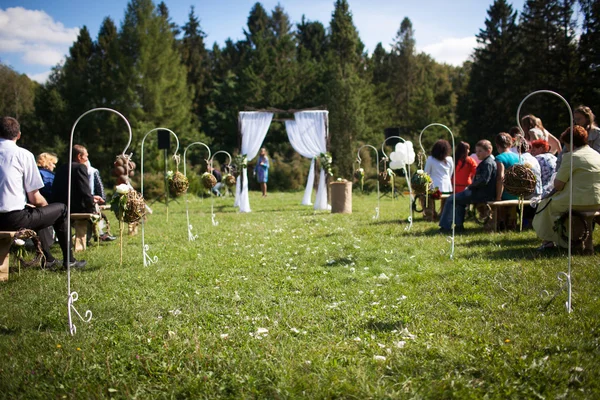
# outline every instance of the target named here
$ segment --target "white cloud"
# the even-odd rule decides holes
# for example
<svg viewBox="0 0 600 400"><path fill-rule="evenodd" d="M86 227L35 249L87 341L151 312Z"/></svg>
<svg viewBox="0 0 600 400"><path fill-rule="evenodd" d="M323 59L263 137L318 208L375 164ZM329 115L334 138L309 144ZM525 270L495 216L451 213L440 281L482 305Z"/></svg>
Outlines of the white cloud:
<svg viewBox="0 0 600 400"><path fill-rule="evenodd" d="M37 82L42 84L46 82L52 71L50 70L48 70L48 71L36 74L27 74L30 79Z"/></svg>
<svg viewBox="0 0 600 400"><path fill-rule="evenodd" d="M458 38L448 38L444 39L440 42L429 45L422 48L422 51L431 55L436 61L456 66L460 66L465 61L469 58L477 44L475 35L470 37Z"/></svg>
<svg viewBox="0 0 600 400"><path fill-rule="evenodd" d="M61 60L77 37L80 28L67 28L61 23L56 21L44 11L30 10L20 7L15 7L4 10L0 9L0 51L22 54L23 63L50 66L57 64Z"/></svg>
<svg viewBox="0 0 600 400"><path fill-rule="evenodd" d="M63 60L63 53L59 51L52 48L38 49L34 48L26 50L22 58L24 62L30 64L34 64L46 66L53 66L57 64Z"/></svg>

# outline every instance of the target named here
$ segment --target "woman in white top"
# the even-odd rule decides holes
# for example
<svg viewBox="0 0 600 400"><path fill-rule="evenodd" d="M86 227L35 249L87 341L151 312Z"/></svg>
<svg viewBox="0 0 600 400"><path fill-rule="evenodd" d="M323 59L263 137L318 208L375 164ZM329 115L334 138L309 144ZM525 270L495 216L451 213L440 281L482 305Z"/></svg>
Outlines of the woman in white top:
<svg viewBox="0 0 600 400"><path fill-rule="evenodd" d="M440 138L433 146L431 152L432 155L428 157L425 166L425 172L429 174L432 179L432 184L433 188L437 188L444 193L451 193L453 190L451 178L454 171L454 163L452 157L450 157L451 147L448 141Z"/></svg>

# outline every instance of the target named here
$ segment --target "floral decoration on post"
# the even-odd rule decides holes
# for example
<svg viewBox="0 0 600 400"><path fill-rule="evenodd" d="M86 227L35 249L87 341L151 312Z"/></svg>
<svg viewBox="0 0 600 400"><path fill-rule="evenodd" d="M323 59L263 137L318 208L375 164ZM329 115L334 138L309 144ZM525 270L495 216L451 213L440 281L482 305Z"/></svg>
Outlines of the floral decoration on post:
<svg viewBox="0 0 600 400"><path fill-rule="evenodd" d="M99 214L92 214L90 218L90 222L91 222L95 237L97 238L97 245L99 248L100 244L100 225L101 215Z"/></svg>
<svg viewBox="0 0 600 400"><path fill-rule="evenodd" d="M232 161L233 173L234 177L238 177L242 170L242 169L247 168L247 155L245 154L239 154L234 156Z"/></svg>
<svg viewBox="0 0 600 400"><path fill-rule="evenodd" d="M432 184L432 180L429 174L427 174L424 170L420 169L415 172L411 178L411 185L414 192L418 195L425 195L429 193L431 184Z"/></svg>
<svg viewBox="0 0 600 400"><path fill-rule="evenodd" d="M320 153L319 158L319 162L321 166L322 169L326 171L329 176L333 176L332 169L331 171L332 163L332 158L331 153L327 152L325 153Z"/></svg>
<svg viewBox="0 0 600 400"><path fill-rule="evenodd" d="M355 179L357 179L360 184L361 193L363 191L364 183L365 172L363 168L361 167L359 167L359 168L355 170L354 175Z"/></svg>
<svg viewBox="0 0 600 400"><path fill-rule="evenodd" d="M15 249L16 261L18 268L18 274L20 277L21 264L21 260L24 259L26 249L25 248L25 242L24 240L19 238L15 238L13 241L14 249Z"/></svg>
<svg viewBox="0 0 600 400"><path fill-rule="evenodd" d="M120 263L122 266L123 246L123 223L136 223L144 217L146 205L143 196L132 188L129 184L121 184L116 187L116 190L110 202L111 208L119 222L120 238Z"/></svg>
<svg viewBox="0 0 600 400"><path fill-rule="evenodd" d="M189 183L188 179L185 175L178 171L174 172L175 171L167 171L167 181L169 188L170 193L173 197L177 197L186 193L189 187Z"/></svg>

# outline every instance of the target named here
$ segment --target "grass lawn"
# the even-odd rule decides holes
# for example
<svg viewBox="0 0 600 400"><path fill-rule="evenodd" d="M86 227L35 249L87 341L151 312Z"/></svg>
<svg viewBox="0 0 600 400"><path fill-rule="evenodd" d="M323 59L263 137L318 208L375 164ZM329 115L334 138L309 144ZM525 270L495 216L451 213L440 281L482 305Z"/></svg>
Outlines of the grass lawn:
<svg viewBox="0 0 600 400"><path fill-rule="evenodd" d="M540 244L533 231L490 234L468 221L466 234L457 235L454 261L449 259L450 244L445 236L437 234L437 226L417 216L411 232L405 231L409 200L381 199L380 220L373 220L377 197L354 194L352 215L330 214L299 205L303 193L272 193L266 198L251 192L252 213L238 214L231 198L214 199L218 226L211 225L210 200L190 199L191 223L199 239L188 242L184 200L170 204L168 222L165 205L156 203L146 225L146 242L158 263L143 267L140 235L124 239L124 264L119 266L119 240L88 249L81 257L89 261L87 269L72 273L72 288L79 293L78 312L93 311L93 319L87 324L76 318L77 332L73 338L68 334L66 273L45 271L35 268L22 269L20 277L13 268L8 282L0 283L0 397L13 399L84 398L390 398L545 398L600 398L599 255L573 258L573 314L565 311L566 292L549 301L558 287L557 273L567 270L566 252L557 250L539 256L534 249ZM112 213L113 233L119 232ZM599 229L594 242L600 243Z"/></svg>

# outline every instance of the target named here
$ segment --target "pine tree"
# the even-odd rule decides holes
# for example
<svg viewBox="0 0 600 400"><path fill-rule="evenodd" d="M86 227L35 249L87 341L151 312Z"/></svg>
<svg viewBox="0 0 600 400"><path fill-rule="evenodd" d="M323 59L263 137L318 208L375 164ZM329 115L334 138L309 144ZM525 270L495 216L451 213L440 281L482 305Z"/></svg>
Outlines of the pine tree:
<svg viewBox="0 0 600 400"><path fill-rule="evenodd" d="M175 38L167 20L158 13L151 0L132 0L128 5L120 33L120 39L122 59L119 79L125 90L125 101L122 105L138 136L155 127L165 127L174 131L181 139L198 137L193 126L191 95L186 83L186 67L182 64L180 55L175 48ZM142 138L136 137L133 143L139 143Z"/></svg>
<svg viewBox="0 0 600 400"><path fill-rule="evenodd" d="M472 141L476 141L484 137L489 139L499 132L506 131L516 123L515 118L516 108L515 99L521 94L515 94L515 76L518 60L518 44L516 19L517 15L510 4L505 0L496 0L488 10L488 15L485 22L485 29L481 29L476 39L479 45L475 50L468 87L465 96L459 100L463 106L463 113L460 117L466 124L466 137Z"/></svg>
<svg viewBox="0 0 600 400"><path fill-rule="evenodd" d="M329 56L327 62L330 66L326 77L327 81L327 104L329 111L329 124L331 140L331 151L334 158L334 163L340 176L350 178L353 170L353 162L355 158L354 150L357 146L356 142L362 138L369 137L371 132L365 123L365 114L366 110L365 99L372 94L368 85L359 72L363 65L362 50L364 46L360 41L358 34L352 20L352 15L346 0L336 0L330 26L330 41Z"/></svg>
<svg viewBox="0 0 600 400"><path fill-rule="evenodd" d="M402 21L393 44L390 60L392 67L391 71L390 84L393 91L393 106L396 111L395 116L395 125L405 128L408 131L413 124L409 117L410 104L415 87L416 64L415 55L415 50L416 42L414 38L414 31L410 19L406 17Z"/></svg>
<svg viewBox="0 0 600 400"><path fill-rule="evenodd" d="M600 80L600 49L597 44L600 43L600 2L591 0L580 0L581 8L583 15L583 25L578 47L578 52L580 61L577 84L578 91L577 96L577 100L581 103L589 106L598 116L600 113L600 89L598 83Z"/></svg>
<svg viewBox="0 0 600 400"><path fill-rule="evenodd" d="M514 108L518 107L518 102L530 92L543 89L552 90L558 92L570 102L575 92L574 78L576 65L574 21L572 19L572 7L575 0L527 0L521 15L519 27L520 50L524 57L517 72L519 78L518 87L521 92L520 99L516 99ZM552 132L562 131L569 120L568 112L563 103L547 96L538 96L528 101L527 106L523 111L534 114L542 119L546 128Z"/></svg>
<svg viewBox="0 0 600 400"><path fill-rule="evenodd" d="M200 26L200 22L194 12L193 5L188 16L188 21L183 27L183 37L180 48L183 62L187 69L187 84L194 89L193 94L193 112L196 116L200 117L204 112L207 100L207 89L209 70L208 52L206 50L204 40L206 35L202 30Z"/></svg>

